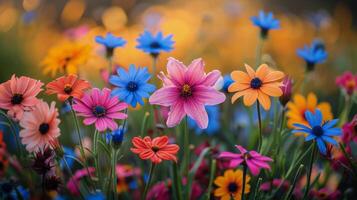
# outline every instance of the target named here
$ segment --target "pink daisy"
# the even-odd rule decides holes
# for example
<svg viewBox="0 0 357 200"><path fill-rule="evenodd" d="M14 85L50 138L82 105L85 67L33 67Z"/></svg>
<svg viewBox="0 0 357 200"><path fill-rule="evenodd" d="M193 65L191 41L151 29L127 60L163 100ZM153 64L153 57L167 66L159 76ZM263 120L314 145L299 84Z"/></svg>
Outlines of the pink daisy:
<svg viewBox="0 0 357 200"><path fill-rule="evenodd" d="M24 111L30 111L33 106L37 104L39 100L35 97L42 89L43 83L39 81L25 76L17 77L13 75L10 80L0 84L0 108L3 109L8 110L8 115L12 117L17 120L21 120Z"/></svg>
<svg viewBox="0 0 357 200"><path fill-rule="evenodd" d="M168 75L165 75L162 71L159 77L163 82L163 87L152 94L149 100L150 104L155 104L170 107L170 110L168 114L167 125L169 127L173 127L179 124L182 119L187 115L196 121L199 127L203 129L207 128L208 122L208 116L204 105L215 105L224 102L225 98L225 95L214 88L216 82L220 76L220 71L215 70L207 74L204 71L204 63L201 58L193 60L191 64L187 67L181 62L173 58L168 58L167 69Z"/></svg>
<svg viewBox="0 0 357 200"><path fill-rule="evenodd" d="M51 141L55 140L60 134L60 130L58 127L60 121L58 118L58 112L55 106L55 102L52 102L50 106L44 101L39 101L33 108L33 110L29 112L25 112L20 122L20 126L23 128L19 134L21 138L22 144L26 145L27 151L32 152L42 149L46 146L50 146Z"/></svg>
<svg viewBox="0 0 357 200"><path fill-rule="evenodd" d="M81 99L74 99L75 103L72 108L77 112L79 116L85 117L83 124L88 125L95 124L96 129L101 132L106 130L108 128L114 130L118 128L118 126L114 119L123 119L127 118L127 114L119 112L128 107L126 103L121 102L115 97L111 97L111 90L105 87L102 91L97 88L93 88L90 93L85 94Z"/></svg>
<svg viewBox="0 0 357 200"><path fill-rule="evenodd" d="M222 152L219 156L219 158L230 159L230 168L234 168L241 164L246 165L247 165L249 169L253 175L258 175L260 171L261 168L270 169L270 167L268 163L269 162L274 161L270 158L262 155L255 151L248 151L241 146L239 145L235 145L235 147L242 153L238 154L229 152Z"/></svg>

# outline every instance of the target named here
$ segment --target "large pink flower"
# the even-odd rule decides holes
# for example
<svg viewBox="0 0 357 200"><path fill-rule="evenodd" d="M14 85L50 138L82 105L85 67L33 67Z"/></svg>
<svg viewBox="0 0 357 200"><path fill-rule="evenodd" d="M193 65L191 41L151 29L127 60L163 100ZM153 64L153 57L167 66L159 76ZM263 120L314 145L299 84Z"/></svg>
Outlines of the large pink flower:
<svg viewBox="0 0 357 200"><path fill-rule="evenodd" d="M10 80L0 84L0 108L8 110L8 114L12 117L17 120L21 120L24 111L29 111L32 107L38 103L36 96L42 89L43 83L39 81L25 76L17 77L13 75Z"/></svg>
<svg viewBox="0 0 357 200"><path fill-rule="evenodd" d="M236 167L241 164L246 165L247 165L249 169L253 175L258 175L260 171L261 168L270 169L270 167L268 163L269 162L274 161L270 158L262 155L255 151L248 151L241 146L239 145L235 145L235 146L240 152L239 154L228 152L222 152L219 156L219 158L229 159L230 161L230 167L232 168Z"/></svg>
<svg viewBox="0 0 357 200"><path fill-rule="evenodd" d="M106 88L105 87L102 91L97 88L93 88L90 92L86 94L80 99L75 99L75 103L72 108L77 112L79 116L83 116L85 118L83 122L86 126L87 125L95 124L96 129L101 132L106 130L108 128L114 130L118 128L118 126L114 119L123 119L127 118L127 114L119 112L128 107L126 103L121 102L115 97L111 97L111 90Z"/></svg>
<svg viewBox="0 0 357 200"><path fill-rule="evenodd" d="M220 71L215 70L207 74L204 71L204 63L201 58L193 60L191 64L187 67L181 62L173 58L168 58L167 69L168 75L165 75L162 71L159 77L163 82L163 87L152 94L149 100L150 103L170 107L170 111L168 115L167 124L168 127L172 127L178 125L183 118L187 115L196 121L199 127L203 129L208 127L208 116L204 105L215 105L221 103L225 100L225 95L214 88L214 85L220 76Z"/></svg>
<svg viewBox="0 0 357 200"><path fill-rule="evenodd" d="M39 101L35 106L32 111L24 113L23 117L20 122L20 126L23 128L19 134L21 138L22 144L26 145L26 149L30 152L38 151L36 150L42 149L46 146L50 146L50 143L57 138L60 134L60 130L58 127L60 121L58 118L58 112L55 106L55 102L52 102L50 106L45 102Z"/></svg>

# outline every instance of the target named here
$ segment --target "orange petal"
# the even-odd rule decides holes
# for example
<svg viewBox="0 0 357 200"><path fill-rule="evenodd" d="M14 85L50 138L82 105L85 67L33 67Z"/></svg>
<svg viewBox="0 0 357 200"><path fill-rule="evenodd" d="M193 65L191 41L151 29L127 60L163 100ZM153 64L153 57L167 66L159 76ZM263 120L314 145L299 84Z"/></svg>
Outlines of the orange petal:
<svg viewBox="0 0 357 200"><path fill-rule="evenodd" d="M256 76L262 80L264 80L266 76L267 76L269 72L269 68L267 64L263 64L261 65L260 65L256 72Z"/></svg>
<svg viewBox="0 0 357 200"><path fill-rule="evenodd" d="M250 78L253 79L255 76L255 71L247 64L245 64L246 71L247 71Z"/></svg>
<svg viewBox="0 0 357 200"><path fill-rule="evenodd" d="M295 96L294 94L293 101L294 99L294 104L300 109L298 110L302 110L302 111L306 110L307 106L306 108L306 101L305 97L300 94L296 94Z"/></svg>
<svg viewBox="0 0 357 200"><path fill-rule="evenodd" d="M311 92L311 93L308 94L307 99L307 108L312 111L316 109L317 103L317 98L315 94Z"/></svg>
<svg viewBox="0 0 357 200"><path fill-rule="evenodd" d="M247 92L249 90L246 90L238 92L233 95L231 100L232 104L239 98L242 96L244 96Z"/></svg>
<svg viewBox="0 0 357 200"><path fill-rule="evenodd" d="M235 81L239 83L250 83L251 79L248 74L242 71L233 71L231 74L231 78Z"/></svg>
<svg viewBox="0 0 357 200"><path fill-rule="evenodd" d="M246 94L244 96L243 101L246 106L250 106L254 104L254 101L255 103L258 97L258 91L253 89L248 89Z"/></svg>
<svg viewBox="0 0 357 200"><path fill-rule="evenodd" d="M231 84L228 89L229 92L234 92L247 89L251 87L250 86L249 84L244 84L235 82Z"/></svg>
<svg viewBox="0 0 357 200"><path fill-rule="evenodd" d="M267 95L263 92L259 91L258 94L258 98L259 102L265 110L269 110L271 105L271 102L269 96Z"/></svg>
<svg viewBox="0 0 357 200"><path fill-rule="evenodd" d="M321 102L323 103L318 104L317 108L320 109L321 113L322 111L323 119L324 121L333 119L333 115L331 111L331 107L329 103L325 102Z"/></svg>
<svg viewBox="0 0 357 200"><path fill-rule="evenodd" d="M269 84L263 84L261 88L260 89L261 91L270 96L277 97L281 96L283 93L280 87L279 88L279 84L271 83L267 83Z"/></svg>
<svg viewBox="0 0 357 200"><path fill-rule="evenodd" d="M263 83L265 83L277 81L282 79L286 76L285 75L283 72L279 71L271 71L262 79Z"/></svg>

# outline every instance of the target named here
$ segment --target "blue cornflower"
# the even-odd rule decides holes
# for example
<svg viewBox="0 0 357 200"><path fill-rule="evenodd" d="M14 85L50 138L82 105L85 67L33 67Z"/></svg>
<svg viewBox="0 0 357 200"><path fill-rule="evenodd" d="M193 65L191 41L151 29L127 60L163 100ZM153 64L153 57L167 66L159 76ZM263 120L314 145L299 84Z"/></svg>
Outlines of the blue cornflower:
<svg viewBox="0 0 357 200"><path fill-rule="evenodd" d="M85 200L104 200L106 199L103 193L101 192L95 192L97 193L87 195L86 197L85 195Z"/></svg>
<svg viewBox="0 0 357 200"><path fill-rule="evenodd" d="M67 156L76 157L76 155L74 151L74 150L68 147L63 147L64 156L60 161L60 166L62 169L66 167L65 160L67 163L69 168L73 168L72 167L74 163L74 159Z"/></svg>
<svg viewBox="0 0 357 200"><path fill-rule="evenodd" d="M148 31L144 31L144 33L140 35L137 39L138 44L136 48L140 49L146 53L148 53L155 57L156 57L160 54L159 53L163 51L170 52L173 48L174 41L172 39L173 35L171 34L166 37L164 37L162 32L158 32L155 36L149 32Z"/></svg>
<svg viewBox="0 0 357 200"><path fill-rule="evenodd" d="M259 10L259 16L255 16L251 17L251 21L252 21L254 25L260 27L261 31L261 36L264 38L266 38L269 30L278 29L280 28L280 23L278 19L274 19L273 14L272 12L266 13L265 12L261 10L260 12Z"/></svg>
<svg viewBox="0 0 357 200"><path fill-rule="evenodd" d="M337 142L333 139L333 136L340 136L342 132L340 128L334 127L337 123L339 119L334 119L323 123L323 119L322 114L320 110L316 109L314 115L312 112L308 111L305 112L305 117L309 123L309 127L303 124L297 123L293 124L294 126L298 128L298 129L292 131L292 133L299 133L303 132L309 134L305 137L305 141L315 140L317 143L319 151L323 154L326 155L326 144L324 143L330 143L336 146L337 146Z"/></svg>
<svg viewBox="0 0 357 200"><path fill-rule="evenodd" d="M189 118L188 123L189 127L195 130L195 133L200 134L203 132L207 133L207 134L211 135L217 132L220 128L220 110L219 106L207 106L205 107L207 112L209 121L208 125L206 129L200 129L196 123L193 119Z"/></svg>
<svg viewBox="0 0 357 200"><path fill-rule="evenodd" d="M228 87L234 82L229 74L228 74L224 76L223 79L224 83L223 84L223 88L222 88L224 92L228 92Z"/></svg>
<svg viewBox="0 0 357 200"><path fill-rule="evenodd" d="M117 129L111 132L108 132L106 135L107 143L109 143L111 141L114 148L117 149L120 147L124 139L124 130L122 127L122 126Z"/></svg>
<svg viewBox="0 0 357 200"><path fill-rule="evenodd" d="M307 45L304 46L304 48L296 50L299 57L303 58L306 62L308 71L312 71L314 68L315 64L322 63L326 60L328 55L326 51L325 50L325 46L322 41L318 40L314 40L310 47Z"/></svg>
<svg viewBox="0 0 357 200"><path fill-rule="evenodd" d="M126 43L126 41L121 37L117 37L110 33L107 33L105 37L100 36L96 36L95 39L96 42L105 46L106 48L106 52L108 57L111 57L115 48L124 46Z"/></svg>
<svg viewBox="0 0 357 200"><path fill-rule="evenodd" d="M112 96L118 96L119 99L129 104L133 107L136 107L137 103L144 105L142 98L147 98L151 95L148 94L151 93L155 90L155 86L151 84L147 83L151 77L146 67L142 68L135 68L135 65L131 64L128 72L122 68L118 68L117 73L119 75L113 75L109 77L109 82L117 87L112 90Z"/></svg>

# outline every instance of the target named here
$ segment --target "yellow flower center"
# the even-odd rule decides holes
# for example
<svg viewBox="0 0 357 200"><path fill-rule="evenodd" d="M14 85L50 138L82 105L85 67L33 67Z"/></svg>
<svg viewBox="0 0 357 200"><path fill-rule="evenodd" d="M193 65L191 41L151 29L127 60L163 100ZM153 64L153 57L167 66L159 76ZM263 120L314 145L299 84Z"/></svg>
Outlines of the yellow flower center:
<svg viewBox="0 0 357 200"><path fill-rule="evenodd" d="M186 98L192 96L192 90L190 85L186 84L185 83L182 87L181 94L181 96Z"/></svg>

